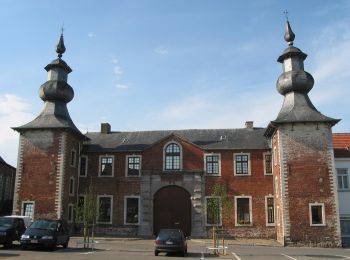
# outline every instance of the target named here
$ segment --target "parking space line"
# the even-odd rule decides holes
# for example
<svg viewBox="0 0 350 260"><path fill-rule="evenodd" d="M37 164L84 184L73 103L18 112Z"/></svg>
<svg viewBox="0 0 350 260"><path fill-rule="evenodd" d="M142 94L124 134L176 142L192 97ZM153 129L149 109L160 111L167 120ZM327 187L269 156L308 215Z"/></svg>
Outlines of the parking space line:
<svg viewBox="0 0 350 260"><path fill-rule="evenodd" d="M281 255L286 257L290 259L297 260L299 259L295 258L294 258L290 256L285 254L281 254Z"/></svg>
<svg viewBox="0 0 350 260"><path fill-rule="evenodd" d="M232 252L232 254L236 259L237 260L242 260L236 253Z"/></svg>

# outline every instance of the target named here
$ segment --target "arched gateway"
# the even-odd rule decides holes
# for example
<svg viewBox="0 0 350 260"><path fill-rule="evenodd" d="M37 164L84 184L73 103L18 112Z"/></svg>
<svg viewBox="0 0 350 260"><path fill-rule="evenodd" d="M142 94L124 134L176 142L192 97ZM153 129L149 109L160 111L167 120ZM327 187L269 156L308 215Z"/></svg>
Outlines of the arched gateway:
<svg viewBox="0 0 350 260"><path fill-rule="evenodd" d="M178 186L167 186L160 189L155 193L154 198L154 226L153 233L156 235L161 228L179 228L183 230L185 236L191 236L191 205L190 194L184 189Z"/></svg>

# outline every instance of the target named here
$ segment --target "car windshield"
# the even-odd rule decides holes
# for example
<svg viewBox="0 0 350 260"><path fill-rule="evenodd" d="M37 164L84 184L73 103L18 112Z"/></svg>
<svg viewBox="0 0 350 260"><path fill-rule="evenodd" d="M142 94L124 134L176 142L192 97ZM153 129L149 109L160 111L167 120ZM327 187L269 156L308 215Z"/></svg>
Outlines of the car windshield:
<svg viewBox="0 0 350 260"><path fill-rule="evenodd" d="M10 227L12 225L13 221L13 219L11 218L1 217L0 220L0 227Z"/></svg>
<svg viewBox="0 0 350 260"><path fill-rule="evenodd" d="M160 230L159 235L158 233L158 238L161 239L181 239L181 234L179 230L173 229L175 230L169 229L163 229L165 230Z"/></svg>
<svg viewBox="0 0 350 260"><path fill-rule="evenodd" d="M47 229L54 230L57 228L57 221L49 220L36 220L30 226L30 228Z"/></svg>

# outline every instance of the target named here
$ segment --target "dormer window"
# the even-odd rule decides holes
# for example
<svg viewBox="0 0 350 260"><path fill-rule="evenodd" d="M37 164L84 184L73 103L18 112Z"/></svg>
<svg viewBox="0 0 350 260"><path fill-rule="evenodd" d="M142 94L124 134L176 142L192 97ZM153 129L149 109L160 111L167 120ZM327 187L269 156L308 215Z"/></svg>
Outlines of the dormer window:
<svg viewBox="0 0 350 260"><path fill-rule="evenodd" d="M181 146L176 143L171 143L167 145L166 144L164 151L164 170L180 170L181 168Z"/></svg>

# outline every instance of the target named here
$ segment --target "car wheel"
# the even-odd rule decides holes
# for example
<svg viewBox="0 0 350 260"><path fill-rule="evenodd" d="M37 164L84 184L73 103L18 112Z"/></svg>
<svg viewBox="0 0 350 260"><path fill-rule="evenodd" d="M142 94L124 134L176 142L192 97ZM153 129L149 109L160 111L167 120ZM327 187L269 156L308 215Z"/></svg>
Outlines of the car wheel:
<svg viewBox="0 0 350 260"><path fill-rule="evenodd" d="M154 252L155 256L158 256L159 252L160 251L156 250Z"/></svg>

